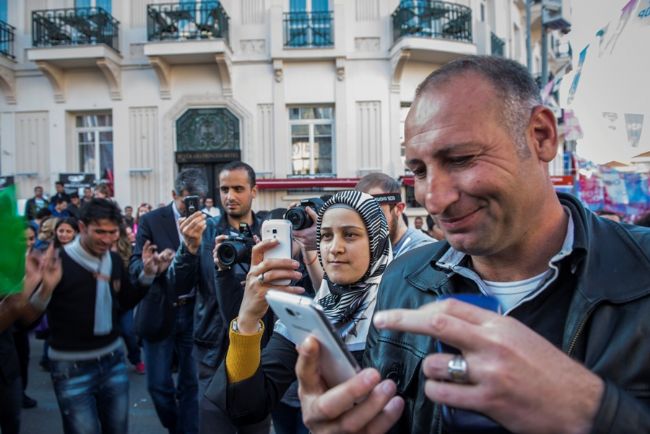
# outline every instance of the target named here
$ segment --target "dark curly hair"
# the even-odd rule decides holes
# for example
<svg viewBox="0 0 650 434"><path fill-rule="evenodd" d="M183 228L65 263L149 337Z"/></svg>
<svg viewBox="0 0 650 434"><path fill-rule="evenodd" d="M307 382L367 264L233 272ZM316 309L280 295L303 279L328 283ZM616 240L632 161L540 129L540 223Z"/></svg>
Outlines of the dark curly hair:
<svg viewBox="0 0 650 434"><path fill-rule="evenodd" d="M120 208L112 201L105 199L94 198L83 205L80 211L80 221L87 225L93 222L97 223L100 220L107 219L119 226L123 219Z"/></svg>

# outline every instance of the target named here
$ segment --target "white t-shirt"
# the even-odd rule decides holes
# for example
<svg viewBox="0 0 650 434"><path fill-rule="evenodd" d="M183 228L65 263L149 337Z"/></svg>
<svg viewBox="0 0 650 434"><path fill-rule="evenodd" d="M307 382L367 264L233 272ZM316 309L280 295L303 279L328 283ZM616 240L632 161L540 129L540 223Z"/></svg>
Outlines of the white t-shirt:
<svg viewBox="0 0 650 434"><path fill-rule="evenodd" d="M485 288L489 295L496 297L499 301L504 312L508 311L535 290L538 289L550 271L550 269L536 276L524 280L505 282L497 282L484 280Z"/></svg>

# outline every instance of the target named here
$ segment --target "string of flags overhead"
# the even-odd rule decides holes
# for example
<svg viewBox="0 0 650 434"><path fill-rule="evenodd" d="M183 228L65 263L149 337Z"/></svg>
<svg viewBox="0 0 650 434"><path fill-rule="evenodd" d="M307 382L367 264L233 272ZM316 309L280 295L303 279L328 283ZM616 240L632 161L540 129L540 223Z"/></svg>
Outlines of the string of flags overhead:
<svg viewBox="0 0 650 434"><path fill-rule="evenodd" d="M646 19L650 25L650 0L628 0L621 9L619 16L598 29L595 34L595 41L588 43L580 50L577 63L567 97L567 105L571 105L579 88L582 73L590 53L595 52L599 58L605 55L611 55L615 51L620 37L630 21L636 15L640 19ZM616 132L619 122L624 121L628 147L638 148L640 144L644 121L644 114L628 113L603 112L602 115L609 129ZM560 111L559 106L552 96L558 91L561 83L565 76L574 70L572 63L567 63L558 70L555 75L540 91L541 97L544 104ZM576 114L571 109L564 109L559 127L564 139L570 141L578 140L583 137L582 130Z"/></svg>

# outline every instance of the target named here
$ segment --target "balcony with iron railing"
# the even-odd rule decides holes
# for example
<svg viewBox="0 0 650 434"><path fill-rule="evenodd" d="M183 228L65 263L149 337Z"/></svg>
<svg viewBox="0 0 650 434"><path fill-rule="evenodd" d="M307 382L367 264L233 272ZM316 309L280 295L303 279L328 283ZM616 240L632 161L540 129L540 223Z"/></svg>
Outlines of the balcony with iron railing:
<svg viewBox="0 0 650 434"><path fill-rule="evenodd" d="M284 22L284 48L325 48L334 46L333 25L333 11L324 11L322 12L290 12L284 13L283 24Z"/></svg>
<svg viewBox="0 0 650 434"><path fill-rule="evenodd" d="M78 8L55 9L49 10L37 10L32 12L32 42L34 47L76 46L105 44L119 53L119 22L109 13L101 7L82 7Z"/></svg>
<svg viewBox="0 0 650 434"><path fill-rule="evenodd" d="M32 12L32 40L33 48L28 49L27 56L28 60L34 62L49 81L53 88L55 102L65 102L65 76L68 70L83 68L98 68L102 73L108 85L111 99L121 100L121 66L122 58L120 54L119 37L120 23L107 11L100 7L80 7L63 9L37 10Z"/></svg>
<svg viewBox="0 0 650 434"><path fill-rule="evenodd" d="M1 20L0 21L0 54L5 56L10 59L15 60L14 50L15 28L9 24Z"/></svg>
<svg viewBox="0 0 650 434"><path fill-rule="evenodd" d="M477 48L473 38L472 11L470 7L450 2L427 0L403 0L392 14L393 36L393 45L391 49L392 64L394 71L399 71L404 60L441 64L448 62L458 57L477 53Z"/></svg>
<svg viewBox="0 0 650 434"><path fill-rule="evenodd" d="M408 1L401 3L392 15L393 29L393 38L395 42L404 37L417 37L442 39L472 43L472 12L470 7L442 1Z"/></svg>
<svg viewBox="0 0 650 434"><path fill-rule="evenodd" d="M504 57L505 51L505 41L497 36L495 33L491 32L490 35L491 51L491 55L500 57Z"/></svg>
<svg viewBox="0 0 650 434"><path fill-rule="evenodd" d="M229 16L219 1L205 1L195 3L165 3L151 4L147 6L147 27L148 41L144 47L144 52L158 77L160 96L164 99L171 99L171 66L181 64L216 64L224 95L231 94L231 58L232 54L229 44Z"/></svg>
<svg viewBox="0 0 650 434"><path fill-rule="evenodd" d="M175 3L151 4L147 6L147 25L148 41L170 41L216 39L222 39L229 43L229 16L219 2L203 2L199 3Z"/></svg>
<svg viewBox="0 0 650 434"><path fill-rule="evenodd" d="M14 53L15 28L0 19L0 93L4 95L4 100L9 104L16 104L15 58Z"/></svg>

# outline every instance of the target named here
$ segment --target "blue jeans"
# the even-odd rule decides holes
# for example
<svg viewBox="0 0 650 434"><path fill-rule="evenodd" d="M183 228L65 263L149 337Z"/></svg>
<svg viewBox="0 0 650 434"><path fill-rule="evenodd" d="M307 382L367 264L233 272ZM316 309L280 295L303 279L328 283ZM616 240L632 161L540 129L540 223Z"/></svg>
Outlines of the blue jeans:
<svg viewBox="0 0 650 434"><path fill-rule="evenodd" d="M194 434L198 432L198 379L194 360L192 356L193 338L193 318L194 302L176 307L176 322L169 337L161 341L155 342L143 340L148 389L162 425L172 433L179 433ZM174 351L177 353L179 369L176 387L172 375L172 363Z"/></svg>
<svg viewBox="0 0 650 434"><path fill-rule="evenodd" d="M63 422L63 427L66 434L119 434L128 432L128 406L129 384L124 356L122 350L117 350L97 359L80 361L71 361L51 360L51 376Z"/></svg>

